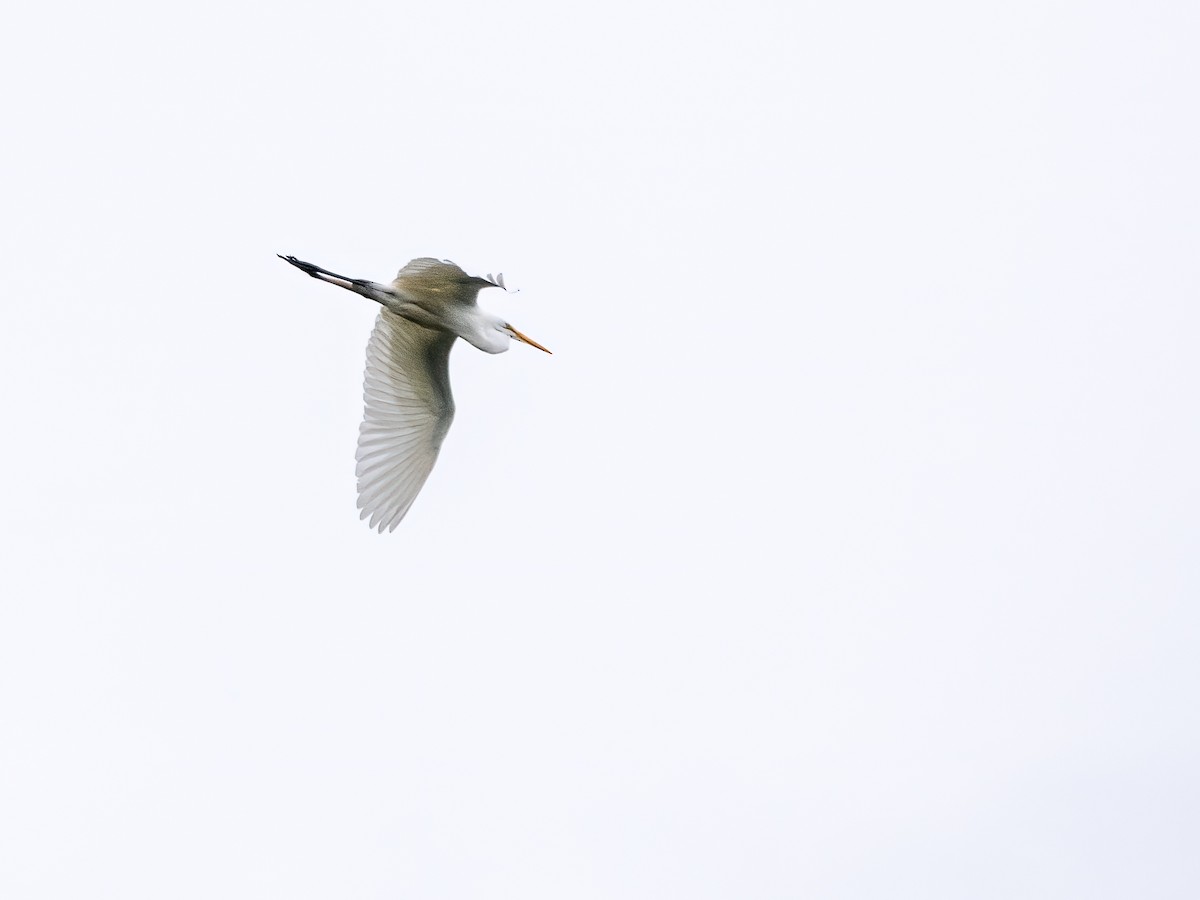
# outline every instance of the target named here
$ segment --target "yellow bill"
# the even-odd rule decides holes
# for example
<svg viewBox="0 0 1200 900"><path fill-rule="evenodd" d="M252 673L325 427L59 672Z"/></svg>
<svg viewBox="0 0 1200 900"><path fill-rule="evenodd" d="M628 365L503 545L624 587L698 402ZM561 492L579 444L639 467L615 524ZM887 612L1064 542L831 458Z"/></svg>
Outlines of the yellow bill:
<svg viewBox="0 0 1200 900"><path fill-rule="evenodd" d="M552 355L552 351L543 346L525 335L512 326L507 326L513 337L542 351Z"/></svg>

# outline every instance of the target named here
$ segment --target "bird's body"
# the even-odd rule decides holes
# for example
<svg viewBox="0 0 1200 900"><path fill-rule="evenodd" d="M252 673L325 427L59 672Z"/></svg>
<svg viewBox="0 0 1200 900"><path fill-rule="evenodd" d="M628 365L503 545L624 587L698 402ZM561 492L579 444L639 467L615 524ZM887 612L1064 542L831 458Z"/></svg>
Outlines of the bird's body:
<svg viewBox="0 0 1200 900"><path fill-rule="evenodd" d="M390 286L343 277L290 256L281 258L317 279L344 287L383 305L368 344L364 388L365 411L357 449L358 505L371 528L391 531L402 521L431 471L455 411L449 380L448 359L456 337L490 354L504 352L513 338L550 353L500 318L479 308L475 299L483 287L503 287L503 276L473 277L451 262L427 258L414 259L401 270Z"/></svg>

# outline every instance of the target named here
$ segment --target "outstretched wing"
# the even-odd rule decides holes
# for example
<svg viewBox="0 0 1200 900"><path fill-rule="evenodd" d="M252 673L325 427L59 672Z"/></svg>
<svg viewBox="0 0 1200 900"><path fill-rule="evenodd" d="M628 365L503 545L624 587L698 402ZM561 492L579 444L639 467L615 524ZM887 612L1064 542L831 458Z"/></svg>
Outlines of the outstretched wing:
<svg viewBox="0 0 1200 900"><path fill-rule="evenodd" d="M393 288L407 294L425 298L437 302L454 302L474 306L479 289L487 286L504 287L503 274L472 277L452 261L423 257L411 260L399 271L393 283Z"/></svg>
<svg viewBox="0 0 1200 900"><path fill-rule="evenodd" d="M449 380L448 359L455 336L419 326L384 309L379 314L367 348L364 387L365 411L356 452L360 516L381 532L394 530L407 512L431 472L455 411Z"/></svg>
<svg viewBox="0 0 1200 900"><path fill-rule="evenodd" d="M397 274L397 278L414 277L427 277L431 275L443 276L452 276L456 275L465 277L466 273L458 266L450 260L441 260L429 257L421 257L410 260Z"/></svg>

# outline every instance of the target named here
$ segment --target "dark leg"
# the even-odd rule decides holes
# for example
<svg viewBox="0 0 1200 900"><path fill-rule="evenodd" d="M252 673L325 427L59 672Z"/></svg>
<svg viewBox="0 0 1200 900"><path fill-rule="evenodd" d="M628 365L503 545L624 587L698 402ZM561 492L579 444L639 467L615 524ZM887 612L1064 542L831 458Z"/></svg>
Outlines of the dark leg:
<svg viewBox="0 0 1200 900"><path fill-rule="evenodd" d="M299 260L293 256L276 255L280 258L314 278L353 291L387 306L389 300L395 299L394 293L386 286L365 279L352 279L341 276L313 264Z"/></svg>
<svg viewBox="0 0 1200 900"><path fill-rule="evenodd" d="M336 279L335 283L340 283L340 286L347 287L355 280L344 277L315 265L298 259L293 256L276 255L303 271L312 277L324 280Z"/></svg>

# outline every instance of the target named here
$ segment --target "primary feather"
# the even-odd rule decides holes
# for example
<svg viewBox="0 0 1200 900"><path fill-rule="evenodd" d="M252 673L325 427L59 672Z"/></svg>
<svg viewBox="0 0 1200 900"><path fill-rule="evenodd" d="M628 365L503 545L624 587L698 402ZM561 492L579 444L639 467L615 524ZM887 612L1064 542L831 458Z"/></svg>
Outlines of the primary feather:
<svg viewBox="0 0 1200 900"><path fill-rule="evenodd" d="M364 388L365 411L356 452L360 516L381 532L394 530L406 514L432 470L454 414L454 403L449 382L448 358L456 336L422 327L384 309L380 312L368 344Z"/></svg>

